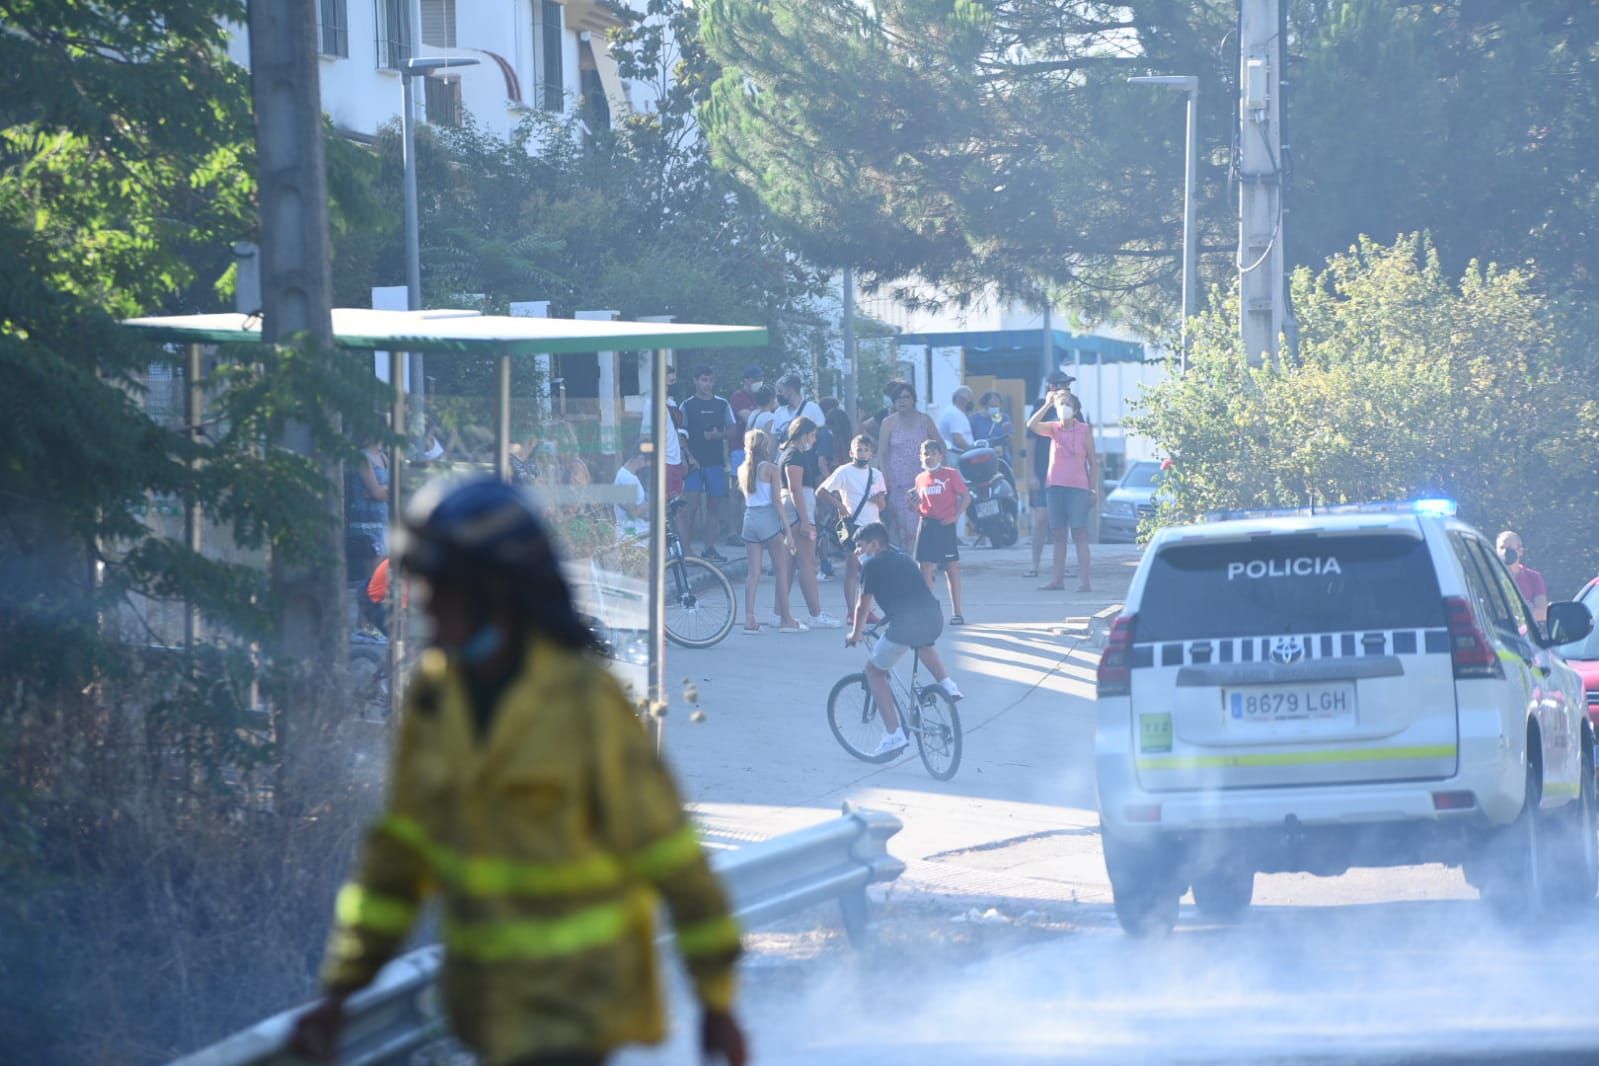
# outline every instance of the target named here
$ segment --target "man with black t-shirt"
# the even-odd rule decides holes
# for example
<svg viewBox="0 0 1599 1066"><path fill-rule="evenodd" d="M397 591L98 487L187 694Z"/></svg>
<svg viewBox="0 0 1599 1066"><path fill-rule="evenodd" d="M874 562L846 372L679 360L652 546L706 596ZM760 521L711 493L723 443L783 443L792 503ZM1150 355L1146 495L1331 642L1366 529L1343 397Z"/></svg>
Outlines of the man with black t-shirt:
<svg viewBox="0 0 1599 1066"><path fill-rule="evenodd" d="M1051 540L1046 502L1046 487L1051 446L1047 441L1029 435L1027 446L1031 452L1031 471L1029 477L1029 505L1032 516L1032 529L1030 541L1032 566L1023 573L1026 578L1038 577L1044 545ZM1040 403L1048 408L1048 390L1064 388L1068 391L1075 379L1061 371L1056 370L1047 375L1045 386L1046 392ZM1046 414L1039 424L1046 425L1055 420L1051 415Z"/></svg>
<svg viewBox="0 0 1599 1066"><path fill-rule="evenodd" d="M694 526L696 516L700 516L699 526L705 546L701 556L714 561L725 558L715 548L716 539L726 533L726 503L729 497L730 483L727 466L727 443L734 435L737 423L728 400L714 394L714 371L702 366L695 371L695 394L681 403L693 468L686 479L685 492L689 498L690 528ZM700 517L702 502L705 510Z"/></svg>
<svg viewBox="0 0 1599 1066"><path fill-rule="evenodd" d="M862 527L855 535L856 550L861 561L862 585L846 647L856 645L862 638L875 602L881 609L888 626L869 653L865 671L869 689L883 716L885 734L874 754L885 755L905 748L909 742L899 718L888 675L898 661L913 649L953 701L964 696L949 675L935 646L943 627L943 612L914 560L891 546L886 526L878 521Z"/></svg>

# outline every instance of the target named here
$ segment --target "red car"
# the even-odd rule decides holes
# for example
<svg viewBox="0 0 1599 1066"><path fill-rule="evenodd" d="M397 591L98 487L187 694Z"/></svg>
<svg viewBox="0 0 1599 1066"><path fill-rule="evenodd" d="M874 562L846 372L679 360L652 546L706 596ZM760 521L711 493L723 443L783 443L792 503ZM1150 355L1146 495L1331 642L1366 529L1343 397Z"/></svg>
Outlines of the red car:
<svg viewBox="0 0 1599 1066"><path fill-rule="evenodd" d="M1582 678L1590 720L1599 728L1599 629L1582 640L1560 646L1555 649ZM1584 587L1576 599L1592 611L1599 612L1599 578L1595 578Z"/></svg>

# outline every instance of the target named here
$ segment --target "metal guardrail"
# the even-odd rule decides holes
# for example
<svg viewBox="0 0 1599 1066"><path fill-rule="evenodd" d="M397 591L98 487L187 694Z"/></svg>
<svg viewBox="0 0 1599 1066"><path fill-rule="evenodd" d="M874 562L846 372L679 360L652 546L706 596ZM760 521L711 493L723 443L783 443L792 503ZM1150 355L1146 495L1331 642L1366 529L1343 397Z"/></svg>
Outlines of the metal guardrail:
<svg viewBox="0 0 1599 1066"><path fill-rule="evenodd" d="M868 933L867 885L896 880L906 867L887 852L887 841L903 824L887 812L855 809L846 803L843 817L735 850L716 853L710 859L729 894L733 911L746 928L755 927L831 900L840 902L845 928L853 943ZM444 953L434 945L406 954L387 965L372 984L349 999L339 1061L344 1066L386 1065L442 1036L446 1029L435 986ZM174 1062L170 1066L299 1066L303 1061L285 1050L301 1007L281 1013ZM670 933L660 939L670 944Z"/></svg>

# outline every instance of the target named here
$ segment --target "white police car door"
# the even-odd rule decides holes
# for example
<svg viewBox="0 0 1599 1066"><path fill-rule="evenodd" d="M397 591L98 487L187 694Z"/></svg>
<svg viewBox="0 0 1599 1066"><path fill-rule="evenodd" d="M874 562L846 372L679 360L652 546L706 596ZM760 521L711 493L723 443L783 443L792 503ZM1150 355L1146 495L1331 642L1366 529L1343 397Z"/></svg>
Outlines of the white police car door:
<svg viewBox="0 0 1599 1066"><path fill-rule="evenodd" d="M1492 548L1480 537L1458 532L1452 535L1472 565L1467 576L1480 608L1485 630L1495 645L1508 682L1512 684L1517 700L1538 723L1543 745L1544 794L1546 802L1560 802L1575 794L1579 783L1581 752L1577 706L1586 714L1585 704L1572 705L1566 668L1555 653L1539 646L1534 638L1540 631L1517 587Z"/></svg>
<svg viewBox="0 0 1599 1066"><path fill-rule="evenodd" d="M1427 545L1414 521L1353 530L1347 528L1164 544L1151 564L1138 606L1132 658L1131 695L1138 781L1151 790L1284 786L1448 777L1456 769L1458 737L1452 668L1443 602Z"/></svg>

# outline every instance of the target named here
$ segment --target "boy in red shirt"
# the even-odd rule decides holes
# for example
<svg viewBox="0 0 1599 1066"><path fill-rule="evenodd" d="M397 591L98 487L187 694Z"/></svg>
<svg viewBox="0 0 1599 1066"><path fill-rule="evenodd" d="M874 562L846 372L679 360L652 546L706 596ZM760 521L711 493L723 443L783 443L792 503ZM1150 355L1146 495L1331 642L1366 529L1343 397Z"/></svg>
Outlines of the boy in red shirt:
<svg viewBox="0 0 1599 1066"><path fill-rule="evenodd" d="M930 588L934 585L933 573L936 566L945 571L952 607L951 625L963 625L957 530L958 520L971 498L968 487L958 470L945 465L946 451L943 442L935 439L923 442L920 451L923 468L910 491L921 517L915 544L914 555Z"/></svg>

